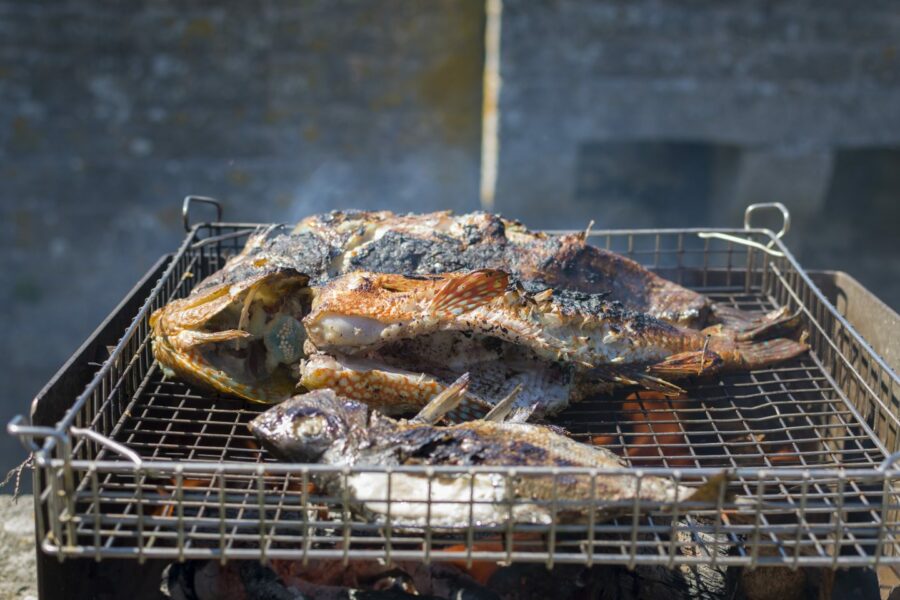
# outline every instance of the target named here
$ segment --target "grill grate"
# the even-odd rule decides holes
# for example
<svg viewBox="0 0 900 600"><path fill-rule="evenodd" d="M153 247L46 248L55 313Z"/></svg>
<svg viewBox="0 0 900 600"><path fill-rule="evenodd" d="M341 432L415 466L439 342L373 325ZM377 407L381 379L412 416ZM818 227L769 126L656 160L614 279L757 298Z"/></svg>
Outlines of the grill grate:
<svg viewBox="0 0 900 600"><path fill-rule="evenodd" d="M897 420L892 413L898 392L897 379L812 289L792 260L730 241L697 238L695 230L593 233L593 243L627 254L672 279L708 294L715 302L747 310L802 309L810 333L811 355L772 368L690 382L685 398L666 398L650 392L624 391L614 397L598 397L573 405L555 420L578 440L606 446L625 458L630 468L611 471L550 469L350 469L278 463L256 444L245 424L266 407L197 391L178 381L165 380L150 353L147 318L152 310L181 295L239 250L252 227L236 223L195 227L121 342L56 432L31 430L50 437L38 451L38 529L44 550L64 556L194 558L307 558L525 561L634 564L718 563L723 564L850 565L894 562L897 555L897 476L884 462L896 448ZM682 501L666 508L629 501L640 515L570 524L484 526L471 518L465 527L405 529L352 516L350 498L327 496L314 483L321 474L348 479L363 471L385 477L389 487L411 472L432 483L450 474L474 479L490 472L506 485L515 477L585 477L595 481L613 475L636 481L653 474L693 486L725 469L734 470L731 480L709 504L693 507ZM85 427L110 439L70 437L68 426ZM740 233L766 243L772 234L750 230ZM128 460L116 443L136 452L141 460ZM460 498L472 515L480 500ZM388 494L389 503L412 499ZM552 511L565 508L554 498Z"/></svg>

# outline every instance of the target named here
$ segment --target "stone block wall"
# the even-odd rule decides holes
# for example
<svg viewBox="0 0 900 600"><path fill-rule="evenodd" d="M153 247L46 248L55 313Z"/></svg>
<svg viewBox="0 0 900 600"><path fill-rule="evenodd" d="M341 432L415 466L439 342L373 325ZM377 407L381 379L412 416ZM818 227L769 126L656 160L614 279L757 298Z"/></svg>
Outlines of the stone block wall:
<svg viewBox="0 0 900 600"><path fill-rule="evenodd" d="M128 1L0 0L0 319L5 325L0 341L0 423L26 409L28 400L157 258L181 240L180 200L189 192L220 197L229 219L284 222L334 207L473 210L478 206L484 7L482 0L374 0ZM639 226L738 225L745 204L780 199L795 214L795 229L786 240L807 267L847 269L895 307L900 306L900 179L900 5L892 0L683 1L635 0L504 0L502 31L498 210L536 227ZM0 436L0 468L16 463L23 454L9 437Z"/></svg>
<svg viewBox="0 0 900 600"><path fill-rule="evenodd" d="M158 257L175 249L182 236L180 202L187 193L216 196L226 203L226 217L233 220L288 221L335 207L390 208L403 211L448 208L464 211L477 208L483 45L483 10L480 0L437 0L424 4L394 0L369 2L262 0L232 2L0 0L0 321L4 323L0 344L0 424L27 408L27 402ZM6 435L0 436L0 469L18 461L22 450Z"/></svg>
<svg viewBox="0 0 900 600"><path fill-rule="evenodd" d="M581 228L593 218L597 227L651 227L705 225L740 226L745 205L778 200L789 206L795 227L786 240L806 267L847 270L896 308L900 306L900 187L894 174L900 170L900 4L888 0L859 3L846 0L769 2L761 0L715 1L606 0L583 2L576 0L505 0L503 9L501 131L496 207L540 226Z"/></svg>

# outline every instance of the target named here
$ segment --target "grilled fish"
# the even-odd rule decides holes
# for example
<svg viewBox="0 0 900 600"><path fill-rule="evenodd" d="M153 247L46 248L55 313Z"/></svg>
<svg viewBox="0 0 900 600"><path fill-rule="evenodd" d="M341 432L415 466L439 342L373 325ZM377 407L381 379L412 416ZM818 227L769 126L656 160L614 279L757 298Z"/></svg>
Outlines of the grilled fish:
<svg viewBox="0 0 900 600"><path fill-rule="evenodd" d="M250 422L250 430L274 456L285 461L360 467L450 466L465 467L578 467L590 469L617 469L625 466L622 460L606 448L584 445L541 425L486 421L476 421L449 426L434 426L433 421L453 405L459 397L465 383L455 383L428 405L429 419L395 420L359 402L342 397L327 389L295 397L266 411ZM388 476L384 471L359 469L346 476L320 476L317 485L330 495L339 496L348 493L353 511L365 518L403 528L490 526L514 523L583 522L593 512L595 518L611 518L633 510L635 497L656 508L681 500L694 504L714 500L728 479L724 473L711 479L697 489L678 485L671 480L647 475L639 481L633 474L599 473L593 478L588 472L553 475L521 473L506 479L498 472L440 474L431 478L411 472L395 472Z"/></svg>
<svg viewBox="0 0 900 600"><path fill-rule="evenodd" d="M593 293L608 292L610 300L618 300L626 307L681 325L703 326L711 314L714 322L720 310L704 296L658 276L631 259L589 244L585 233L559 236L530 231L521 223L488 213L478 212L454 216L449 212L397 215L388 211L336 211L305 218L292 229L286 225L270 226L252 235L241 253L229 260L223 268L198 285L197 292L222 283L232 283L287 267L308 275L312 285L317 286L336 276L355 271L425 275L484 269L499 269L509 273L532 292L549 287ZM748 327L764 325L767 319L759 315L728 310L725 317L731 324L741 322Z"/></svg>
<svg viewBox="0 0 900 600"><path fill-rule="evenodd" d="M676 393L684 391L670 382L693 375L709 375L725 370L750 370L797 356L807 350L805 344L787 339L752 342L739 341L733 333L717 327L701 331L675 326L646 314L630 311L600 295L563 290L545 290L535 295L513 284L507 272L482 270L463 274L419 277L359 272L334 279L319 291L304 322L308 337L307 350L362 356L388 365L402 363L411 369L431 373L470 371L486 381L515 382L514 370L556 384L543 386L542 393L555 389L537 408L538 415L558 412L572 399L623 384ZM366 402L359 389L338 389ZM303 381L308 388L323 387L307 376ZM498 401L497 395L481 400Z"/></svg>
<svg viewBox="0 0 900 600"><path fill-rule="evenodd" d="M427 275L486 268L505 270L527 291L537 294L551 286L560 291L571 290L592 294L601 292L624 306L670 322L693 326L703 322L710 313L747 336L755 336L785 322L785 314L761 315L719 309L702 296L657 276L629 259L587 244L585 235L553 236L531 232L519 223L483 212L454 216L447 212L400 216L387 212L345 211L309 217L293 228L283 225L268 226L250 236L242 251L197 285L188 298L170 302L151 317L153 350L163 369L198 384L257 402L277 402L289 397L299 376L300 358L293 350L302 347L305 334L297 324L306 314L315 289L352 270ZM476 402L479 388L493 397L502 397L519 383L528 384L520 401L559 403L570 396L573 383L567 369L504 367L496 360L482 367L473 384L472 403ZM471 345L467 352L493 352L483 344ZM503 360L533 362L529 355L516 355ZM457 375L460 370L449 364L447 376ZM459 339L448 338L458 349ZM306 284L296 282L306 276Z"/></svg>

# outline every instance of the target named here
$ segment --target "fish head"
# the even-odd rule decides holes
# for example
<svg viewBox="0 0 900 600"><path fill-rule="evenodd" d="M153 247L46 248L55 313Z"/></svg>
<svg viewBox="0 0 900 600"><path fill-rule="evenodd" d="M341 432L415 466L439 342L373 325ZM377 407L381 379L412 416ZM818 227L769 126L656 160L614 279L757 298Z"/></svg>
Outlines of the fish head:
<svg viewBox="0 0 900 600"><path fill-rule="evenodd" d="M173 372L194 383L253 401L269 403L285 399L293 393L296 379L291 371L301 360L305 334L300 321L310 308L312 292L308 286L309 277L292 269L280 269L244 278L235 283L222 283L204 288L183 299L173 300L150 316L151 337L154 354L164 371Z"/></svg>
<svg viewBox="0 0 900 600"><path fill-rule="evenodd" d="M318 348L343 349L350 352L355 348L377 345L398 330L424 315L431 292L440 282L440 277L415 278L398 275L354 272L344 276L336 278L320 289L313 303L312 310L304 321L310 341Z"/></svg>
<svg viewBox="0 0 900 600"><path fill-rule="evenodd" d="M471 272L428 276L418 276L356 272L334 279L321 289L314 300L311 312L304 321L311 342L317 349L349 352L374 348L388 342L436 331L462 314L502 296L509 284L509 275L501 271L485 269Z"/></svg>
<svg viewBox="0 0 900 600"><path fill-rule="evenodd" d="M365 404L336 395L332 390L317 390L292 398L275 406L253 419L249 425L251 431L264 447L280 459L305 463L326 462L330 463L351 461L361 442L366 438L367 430L368 408Z"/></svg>

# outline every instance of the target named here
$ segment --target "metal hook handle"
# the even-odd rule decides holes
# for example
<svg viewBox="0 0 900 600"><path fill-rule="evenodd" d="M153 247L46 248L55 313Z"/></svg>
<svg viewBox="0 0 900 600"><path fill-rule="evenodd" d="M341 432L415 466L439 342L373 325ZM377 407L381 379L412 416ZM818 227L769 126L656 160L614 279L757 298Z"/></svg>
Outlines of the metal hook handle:
<svg viewBox="0 0 900 600"><path fill-rule="evenodd" d="M182 209L183 225L186 231L190 232L192 227L190 223L190 207L193 202L202 203L214 206L216 209L217 216L216 220L221 222L223 213L222 204L216 199L210 197L191 195L189 195L184 198Z"/></svg>
<svg viewBox="0 0 900 600"><path fill-rule="evenodd" d="M7 432L11 435L18 437L23 446L30 452L38 452L42 449L34 441L34 437L51 437L59 439L63 437L60 431L51 427L35 426L30 424L23 415L16 415L7 425Z"/></svg>
<svg viewBox="0 0 900 600"><path fill-rule="evenodd" d="M773 202L771 203L760 203L752 204L746 207L744 217L744 229L748 230L752 229L750 221L753 213L761 209L766 209L773 208L779 210L783 217L782 227L775 235L776 240L782 238L789 230L791 221L790 217L790 213L786 206L779 202ZM775 239L765 245L750 239L743 238L735 235L717 232L701 232L696 235L703 239L715 238L755 248L775 257L783 257L785 253L772 249Z"/></svg>
<svg viewBox="0 0 900 600"><path fill-rule="evenodd" d="M787 207L783 204L779 202L772 202L768 203L760 203L752 204L746 207L744 215L744 229L751 229L751 218L753 213L762 209L776 209L781 212L783 219L782 226L779 231L775 234L776 239L780 239L790 230L791 218L790 213ZM771 247L772 243L768 245Z"/></svg>
<svg viewBox="0 0 900 600"><path fill-rule="evenodd" d="M69 431L76 437L86 437L109 449L118 453L131 461L138 467L143 464L142 458L135 452L126 446L114 441L99 433L89 429L72 426Z"/></svg>
<svg viewBox="0 0 900 600"><path fill-rule="evenodd" d="M50 427L36 426L29 424L23 415L16 415L7 425L7 433L18 437L27 450L38 453L41 449L34 441L33 437L52 437L60 440L65 437L61 431ZM142 458L135 452L129 448L104 436L97 432L89 429L72 426L69 431L74 437L86 437L109 449L114 451L123 456L139 467L143 464Z"/></svg>

